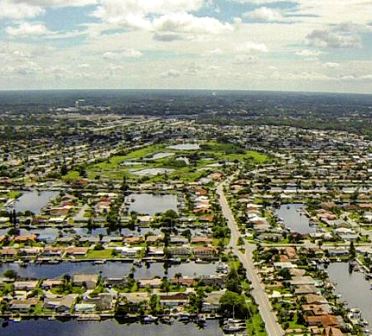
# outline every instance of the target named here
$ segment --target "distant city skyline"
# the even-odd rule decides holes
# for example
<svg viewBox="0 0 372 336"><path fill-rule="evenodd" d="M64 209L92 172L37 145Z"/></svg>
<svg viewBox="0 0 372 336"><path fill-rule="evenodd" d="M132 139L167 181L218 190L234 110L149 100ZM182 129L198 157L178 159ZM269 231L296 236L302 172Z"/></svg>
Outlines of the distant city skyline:
<svg viewBox="0 0 372 336"><path fill-rule="evenodd" d="M0 90L49 89L170 89L252 90L298 91L372 93L372 2L368 0L0 0Z"/></svg>

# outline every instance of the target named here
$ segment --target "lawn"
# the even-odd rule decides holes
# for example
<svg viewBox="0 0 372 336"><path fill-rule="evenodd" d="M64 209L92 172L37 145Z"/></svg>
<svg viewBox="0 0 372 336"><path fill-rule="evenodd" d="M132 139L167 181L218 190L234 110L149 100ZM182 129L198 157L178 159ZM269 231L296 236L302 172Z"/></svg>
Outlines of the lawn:
<svg viewBox="0 0 372 336"><path fill-rule="evenodd" d="M107 259L112 257L112 254L113 250L111 249L106 249L102 250L89 250L87 254L84 258L87 259Z"/></svg>
<svg viewBox="0 0 372 336"><path fill-rule="evenodd" d="M19 198L22 194L21 192L17 191L10 191L7 196L10 199L15 199Z"/></svg>
<svg viewBox="0 0 372 336"><path fill-rule="evenodd" d="M267 336L265 325L263 321L259 312L255 306L254 308L252 303L249 305L251 306L250 310L254 313L253 314L252 318L247 320L247 335L252 335Z"/></svg>
<svg viewBox="0 0 372 336"><path fill-rule="evenodd" d="M268 160L267 155L253 151L246 151L238 146L233 144L225 144L211 141L201 145L200 150L177 150L168 148L169 144L165 143L161 144L152 145L132 151L127 154L113 156L105 161L89 165L85 168L90 179L101 178L106 178L120 180L126 177L136 181L142 179L147 179L153 182L165 181L169 179L178 180L185 182L192 182L217 170L215 167L209 166L218 163L223 163L228 161L233 162L253 161L253 163L259 164ZM174 171L166 174L161 174L144 178L133 173L132 171L141 170L150 168L161 168L174 169ZM166 157L155 160L143 160L149 158L156 154L161 152L174 153L174 157ZM63 179L69 181L73 181L80 177L77 171L71 170ZM190 166L184 163L175 159L178 157L188 157L190 161ZM122 162L131 162L136 164L124 166Z"/></svg>

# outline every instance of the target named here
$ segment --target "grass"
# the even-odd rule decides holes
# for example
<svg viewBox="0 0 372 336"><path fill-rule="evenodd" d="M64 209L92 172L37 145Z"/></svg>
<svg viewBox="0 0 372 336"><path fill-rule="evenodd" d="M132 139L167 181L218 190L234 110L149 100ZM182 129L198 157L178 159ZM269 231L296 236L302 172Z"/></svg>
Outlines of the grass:
<svg viewBox="0 0 372 336"><path fill-rule="evenodd" d="M115 155L105 161L94 164L88 165L86 169L89 179L94 179L98 177L120 180L126 177L136 181L143 178L132 173L131 170L139 170L153 168L170 168L175 170L167 174L162 174L148 177L149 181L156 182L166 181L167 179L178 180L185 182L192 182L215 171L215 167L208 166L215 163L222 163L228 161L242 162L247 160L257 164L264 163L269 159L267 155L253 151L245 151L236 145L219 143L220 142L211 141L201 145L200 150L176 150L168 148L168 143L152 145L139 149L133 151L125 155ZM175 161L175 157L181 157L193 155L197 153L197 158L194 164L183 166L179 161ZM176 155L172 157L166 157L151 161L144 161L143 159L161 152L166 152L175 153ZM79 178L79 173L76 171L70 171L63 179L67 181L73 181ZM128 166L121 166L124 161L130 161L139 162L139 164Z"/></svg>
<svg viewBox="0 0 372 336"><path fill-rule="evenodd" d="M84 258L85 259L107 259L112 257L112 254L113 250L111 249L106 249L102 250L89 250L87 254Z"/></svg>
<svg viewBox="0 0 372 336"><path fill-rule="evenodd" d="M10 199L15 199L19 198L22 194L21 192L17 191L10 191L7 196Z"/></svg>
<svg viewBox="0 0 372 336"><path fill-rule="evenodd" d="M67 182L72 182L77 180L80 179L80 175L78 171L77 171L71 170L73 171L69 171L65 176L64 175L62 179Z"/></svg>
<svg viewBox="0 0 372 336"><path fill-rule="evenodd" d="M250 306L250 310L255 313L253 313L252 318L247 320L247 335L252 335L267 336L267 335L264 323L259 312L256 307L252 307L253 305L251 302Z"/></svg>

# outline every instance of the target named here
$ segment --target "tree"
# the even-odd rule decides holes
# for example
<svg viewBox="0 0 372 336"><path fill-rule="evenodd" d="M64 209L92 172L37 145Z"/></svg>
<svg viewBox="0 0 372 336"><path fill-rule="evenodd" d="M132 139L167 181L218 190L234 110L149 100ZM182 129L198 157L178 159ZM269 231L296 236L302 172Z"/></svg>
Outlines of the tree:
<svg viewBox="0 0 372 336"><path fill-rule="evenodd" d="M225 291L227 292L221 297L220 302L220 311L223 316L228 317L235 317L245 319L250 316L249 311L249 310L245 301L245 297L237 293L229 291Z"/></svg>
<svg viewBox="0 0 372 336"><path fill-rule="evenodd" d="M353 240L350 244L349 250L350 258L355 259L356 255L356 252Z"/></svg>
<svg viewBox="0 0 372 336"><path fill-rule="evenodd" d="M175 278L177 279L177 283L179 286L179 279L182 278L182 273L178 272L175 274Z"/></svg>
<svg viewBox="0 0 372 336"><path fill-rule="evenodd" d="M227 277L225 285L227 290L233 292L240 294L242 290L241 285L241 283L239 275L236 269L234 268L232 268L229 273Z"/></svg>
<svg viewBox="0 0 372 336"><path fill-rule="evenodd" d="M4 276L4 277L12 279L16 279L18 276L18 275L16 271L11 269L6 270L3 274Z"/></svg>
<svg viewBox="0 0 372 336"><path fill-rule="evenodd" d="M152 314L157 314L160 310L160 300L158 295L154 294L150 297L149 304L149 306Z"/></svg>

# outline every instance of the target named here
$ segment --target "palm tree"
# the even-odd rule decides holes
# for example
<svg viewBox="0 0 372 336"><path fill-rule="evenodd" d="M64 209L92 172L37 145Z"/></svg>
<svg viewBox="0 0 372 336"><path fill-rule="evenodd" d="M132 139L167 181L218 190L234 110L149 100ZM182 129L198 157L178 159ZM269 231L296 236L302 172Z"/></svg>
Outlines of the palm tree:
<svg viewBox="0 0 372 336"><path fill-rule="evenodd" d="M182 278L182 273L179 272L175 274L175 278L177 279L177 285L179 285L179 279Z"/></svg>

